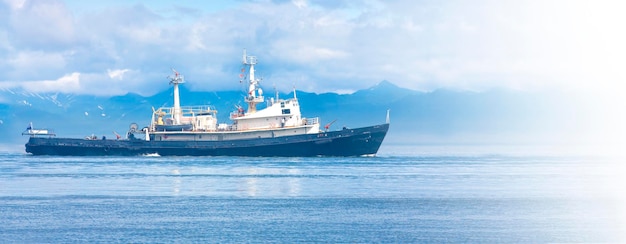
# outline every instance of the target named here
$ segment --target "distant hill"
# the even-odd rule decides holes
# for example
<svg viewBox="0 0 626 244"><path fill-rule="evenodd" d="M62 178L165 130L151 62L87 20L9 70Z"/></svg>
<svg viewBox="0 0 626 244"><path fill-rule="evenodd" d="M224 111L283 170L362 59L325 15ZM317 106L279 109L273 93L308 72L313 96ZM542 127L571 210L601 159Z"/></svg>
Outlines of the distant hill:
<svg viewBox="0 0 626 244"><path fill-rule="evenodd" d="M431 92L421 92L399 87L388 81L382 81L375 86L348 94L324 93L320 94L298 91L296 95L300 102L303 115L307 117L320 117L323 125L337 119L332 128L355 127L384 123L386 111L390 109L391 127L388 137L388 143L481 143L523 140L550 140L554 132L576 130L582 126L574 119L580 111L570 109L577 106L575 99L548 93L521 92L505 90L496 90L477 92L438 90ZM173 106L172 88L148 97L132 93L121 96L105 97L56 93L37 94L20 90L0 90L0 132L3 136L0 143L24 143L27 139L19 135L31 121L38 128L53 128L59 136L80 137L93 134L113 137L113 132L124 134L132 122L143 126L150 123L152 107ZM218 117L221 122L227 122L228 114L238 105L245 105L242 101L244 94L239 91L220 91L214 92L192 91L184 86L180 88L182 105L213 105L218 111ZM293 93L278 95L281 97L294 97ZM266 92L267 99L273 95Z"/></svg>

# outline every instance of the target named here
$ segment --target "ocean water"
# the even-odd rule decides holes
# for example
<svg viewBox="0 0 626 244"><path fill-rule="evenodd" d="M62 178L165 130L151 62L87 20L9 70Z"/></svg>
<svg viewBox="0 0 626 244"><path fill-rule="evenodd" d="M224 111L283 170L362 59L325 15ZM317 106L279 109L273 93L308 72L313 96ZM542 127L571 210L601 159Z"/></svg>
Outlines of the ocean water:
<svg viewBox="0 0 626 244"><path fill-rule="evenodd" d="M77 157L31 156L18 152L0 154L0 243L56 243L79 242L132 243L157 242L280 242L403 243L448 242L542 243L547 242L626 242L626 204L623 187L624 172L621 160L600 155L573 155L569 153L554 153L550 150L531 152L514 147L506 149L486 147L384 146L377 157L324 158L168 157Z"/></svg>

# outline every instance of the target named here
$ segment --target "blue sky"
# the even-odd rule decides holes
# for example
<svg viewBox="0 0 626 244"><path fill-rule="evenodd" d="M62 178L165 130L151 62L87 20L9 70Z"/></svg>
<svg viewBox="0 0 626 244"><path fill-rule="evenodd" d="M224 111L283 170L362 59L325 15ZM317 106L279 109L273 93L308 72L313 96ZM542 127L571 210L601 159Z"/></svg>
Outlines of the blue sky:
<svg viewBox="0 0 626 244"><path fill-rule="evenodd" d="M383 80L388 80L402 87L425 91L441 88L476 91L500 88L523 90L568 89L596 94L618 96L613 86L625 80L626 35L622 25L626 22L626 3L622 1L495 1L487 0L465 1L418 1L410 0L378 1L374 0L352 1L261 0L255 1L122 1L0 0L0 88L21 89L37 92L64 92L101 95L115 95L133 92L148 95L166 88L170 66L184 74L191 90L226 90L239 88L238 76L242 48L259 58L259 74L264 78L263 85L286 91L294 88L314 92L348 92L369 87Z"/></svg>

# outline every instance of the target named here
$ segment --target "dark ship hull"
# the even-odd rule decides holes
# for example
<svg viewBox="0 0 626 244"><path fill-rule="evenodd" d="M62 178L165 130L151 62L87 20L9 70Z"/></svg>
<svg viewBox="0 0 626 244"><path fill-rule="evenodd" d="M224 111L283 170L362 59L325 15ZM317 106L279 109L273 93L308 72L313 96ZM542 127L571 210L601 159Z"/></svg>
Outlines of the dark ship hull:
<svg viewBox="0 0 626 244"><path fill-rule="evenodd" d="M116 155L121 156L150 155L157 154L161 156L235 156L296 157L325 156L351 156L372 155L376 154L389 128L389 123L374 126L352 129L346 129L334 131L270 138L261 138L234 140L212 141L160 141L130 140L94 140L46 137L31 137L26 145L26 152L35 155L91 156L99 156Z"/></svg>

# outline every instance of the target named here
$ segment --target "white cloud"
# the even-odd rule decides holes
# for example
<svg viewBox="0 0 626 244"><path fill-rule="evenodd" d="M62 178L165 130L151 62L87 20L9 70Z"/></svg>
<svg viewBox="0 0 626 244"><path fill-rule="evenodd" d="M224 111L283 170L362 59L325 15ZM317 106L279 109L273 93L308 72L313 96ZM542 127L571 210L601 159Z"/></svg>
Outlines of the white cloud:
<svg viewBox="0 0 626 244"><path fill-rule="evenodd" d="M10 24L13 30L12 34L17 35L22 46L35 47L49 49L56 46L72 44L75 40L74 21L72 14L66 9L64 4L59 1L52 0L48 1L15 1L11 4L13 10L10 16Z"/></svg>
<svg viewBox="0 0 626 244"><path fill-rule="evenodd" d="M281 47L290 48L285 50L281 53L277 53L276 55L282 58L305 65L317 64L320 62L328 60L342 60L350 56L349 54L342 50L338 50L324 47L308 46L297 46L286 44L282 47L279 43L275 49L280 49Z"/></svg>
<svg viewBox="0 0 626 244"><path fill-rule="evenodd" d="M27 0L5 0L3 1L13 9L21 9L24 5L26 1Z"/></svg>
<svg viewBox="0 0 626 244"><path fill-rule="evenodd" d="M32 51L24 51L18 53L13 57L10 58L7 62L13 69L25 71L30 72L37 70L48 70L52 69L56 70L64 68L66 63L65 58L63 54L54 52Z"/></svg>
<svg viewBox="0 0 626 244"><path fill-rule="evenodd" d="M165 78L166 73L157 74L156 76L150 76L148 80L142 77L140 72L127 69L118 69L116 70L110 70L100 73L81 73L75 72L70 74L66 74L59 78L51 80L35 80L13 81L5 81L0 83L0 89L23 89L27 91L35 93L56 92L79 94L86 94L102 96L120 95L131 92L147 95L166 89L168 84ZM147 82L151 82L151 86L146 86Z"/></svg>
<svg viewBox="0 0 626 244"><path fill-rule="evenodd" d="M80 73L73 73L64 76L55 80L28 81L22 82L6 82L2 84L3 88L11 88L20 87L28 91L35 92L51 92L64 91L70 93L80 91Z"/></svg>
<svg viewBox="0 0 626 244"><path fill-rule="evenodd" d="M190 86L203 89L236 89L240 53L242 48L259 57L259 72L265 75L282 90L290 90L295 80L303 83L314 92L357 90L387 80L408 88L430 90L443 87L473 90L507 87L517 89L539 89L547 87L574 87L579 90L598 89L626 79L624 72L626 51L626 35L621 26L626 20L622 12L626 4L619 1L588 2L551 0L539 2L463 1L441 1L427 2L401 1L386 2L374 1L245 1L213 8L182 3L175 9L201 9L185 17L163 13L167 6L147 1L133 5L99 3L99 8L92 7L87 11L75 11L79 3L54 1L16 1L4 1L10 14L2 18L10 21L1 27L0 70L5 74L0 80L31 82L35 80L51 80L71 72L80 73L80 92L97 93L149 92L144 82L154 82L175 67L184 70ZM214 3L192 3L199 5L210 5ZM116 71L110 67L125 67Z"/></svg>
<svg viewBox="0 0 626 244"><path fill-rule="evenodd" d="M308 7L306 6L308 5L306 0L292 0L292 2L296 7L300 9Z"/></svg>
<svg viewBox="0 0 626 244"><path fill-rule="evenodd" d="M120 69L112 70L108 69L107 72L108 75L110 79L123 80L124 76L124 74L130 71L129 69Z"/></svg>

